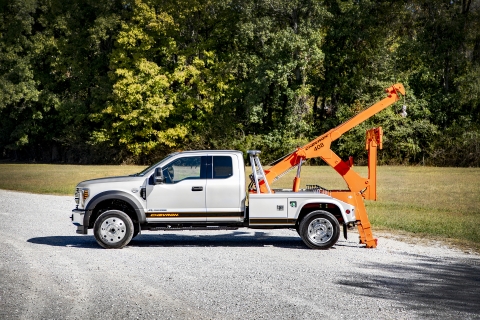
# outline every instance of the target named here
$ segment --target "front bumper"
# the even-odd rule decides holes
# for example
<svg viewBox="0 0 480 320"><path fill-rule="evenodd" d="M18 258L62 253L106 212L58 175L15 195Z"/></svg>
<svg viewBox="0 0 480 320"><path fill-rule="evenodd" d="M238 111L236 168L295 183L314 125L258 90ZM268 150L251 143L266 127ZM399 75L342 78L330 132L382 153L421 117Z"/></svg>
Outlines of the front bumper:
<svg viewBox="0 0 480 320"><path fill-rule="evenodd" d="M85 217L86 213L85 210L79 209L74 209L73 208L71 217L72 222L76 227L77 225L77 229L76 233L79 234L87 234L88 232L88 225L85 225Z"/></svg>

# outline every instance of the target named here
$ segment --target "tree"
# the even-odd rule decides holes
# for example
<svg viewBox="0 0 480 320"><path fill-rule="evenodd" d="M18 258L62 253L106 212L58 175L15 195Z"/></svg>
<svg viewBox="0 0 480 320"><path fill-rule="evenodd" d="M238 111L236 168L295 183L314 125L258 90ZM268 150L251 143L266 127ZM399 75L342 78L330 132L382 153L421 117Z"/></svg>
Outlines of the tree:
<svg viewBox="0 0 480 320"><path fill-rule="evenodd" d="M6 149L15 151L31 143L31 136L36 134L41 129L37 124L42 117L42 109L37 104L41 93L35 80L32 65L34 44L31 38L34 27L34 14L37 9L37 1L19 1L0 2L0 33L1 37L0 52L0 143Z"/></svg>

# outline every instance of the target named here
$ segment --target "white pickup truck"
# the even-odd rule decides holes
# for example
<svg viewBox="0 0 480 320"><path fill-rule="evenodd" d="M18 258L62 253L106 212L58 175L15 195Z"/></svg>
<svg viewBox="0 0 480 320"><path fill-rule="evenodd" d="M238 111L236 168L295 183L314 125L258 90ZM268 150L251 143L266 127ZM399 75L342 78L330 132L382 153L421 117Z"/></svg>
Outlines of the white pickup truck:
<svg viewBox="0 0 480 320"><path fill-rule="evenodd" d="M280 228L295 228L307 246L313 249L328 249L336 243L340 234L340 226L342 224L345 238L347 227L355 225L356 221L354 206L332 197L317 185L297 191L268 189L269 193L261 193L258 188L264 181L264 172L258 157L259 151L248 151L253 171L250 177L250 186L247 191L244 157L241 151L185 151L171 154L159 162L139 173L129 176L107 178L84 181L77 185L75 193L76 207L73 211L71 218L79 234L87 234L91 228L98 244L105 248L121 248L127 245L136 235L145 230L153 231L206 230L228 230L246 227L263 229Z"/></svg>

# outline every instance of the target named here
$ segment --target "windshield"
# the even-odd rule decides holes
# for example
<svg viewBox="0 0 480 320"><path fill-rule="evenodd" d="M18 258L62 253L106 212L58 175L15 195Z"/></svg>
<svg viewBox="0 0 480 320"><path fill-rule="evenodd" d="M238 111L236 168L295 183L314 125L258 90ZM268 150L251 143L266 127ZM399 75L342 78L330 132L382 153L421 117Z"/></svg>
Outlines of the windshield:
<svg viewBox="0 0 480 320"><path fill-rule="evenodd" d="M142 171L133 175L134 176L143 176L148 172L152 170L152 169L156 167L161 163L173 156L177 154L179 152L174 152L176 153L172 153L166 156L165 158L151 166L148 167Z"/></svg>

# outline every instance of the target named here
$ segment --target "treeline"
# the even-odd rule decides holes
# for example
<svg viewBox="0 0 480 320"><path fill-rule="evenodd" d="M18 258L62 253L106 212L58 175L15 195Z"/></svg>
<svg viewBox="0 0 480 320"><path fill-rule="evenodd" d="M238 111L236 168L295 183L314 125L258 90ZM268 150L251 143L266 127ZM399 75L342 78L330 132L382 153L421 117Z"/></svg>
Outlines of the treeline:
<svg viewBox="0 0 480 320"><path fill-rule="evenodd" d="M355 0L71 0L1 0L0 8L0 158L9 161L25 161L79 163L147 163L176 150L201 149L260 149L266 162L276 159L349 118L384 96L383 89L401 81L408 91L405 101L387 109L339 139L333 148L342 156L353 155L359 163L365 161L364 138L366 128L381 125L384 129L384 149L379 155L381 164L420 164L446 166L480 166L480 3L469 0L413 0L409 1ZM407 118L399 115L403 103L407 106Z"/></svg>

